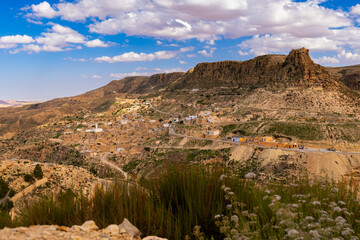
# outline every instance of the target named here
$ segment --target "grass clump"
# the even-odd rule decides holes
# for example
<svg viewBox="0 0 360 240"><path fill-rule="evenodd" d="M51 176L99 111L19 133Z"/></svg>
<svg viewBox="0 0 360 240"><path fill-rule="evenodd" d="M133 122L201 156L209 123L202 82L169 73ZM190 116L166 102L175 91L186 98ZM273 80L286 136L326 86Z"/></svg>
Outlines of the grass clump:
<svg viewBox="0 0 360 240"><path fill-rule="evenodd" d="M35 182L35 178L31 175L29 174L25 174L23 177L25 182L32 183L34 183Z"/></svg>
<svg viewBox="0 0 360 240"><path fill-rule="evenodd" d="M290 185L276 185L266 186L262 198L257 198L256 206L250 206L242 199L234 193L230 187L223 186L223 189L226 194L225 198L228 200L227 211L226 215L219 215L215 216L221 233L225 234L228 239L359 239L359 222L354 215L359 215L359 201L356 200L357 192L349 189L347 181L339 184L319 181L311 184L308 179L303 179Z"/></svg>
<svg viewBox="0 0 360 240"><path fill-rule="evenodd" d="M27 203L16 222L7 223L27 226L41 224L78 225L87 220L93 220L101 227L105 227L111 224L119 224L126 217L146 235L155 235L177 240L184 239L225 239L290 239L303 236L307 239L327 239L333 237L337 237L341 239L358 239L360 232L360 206L356 190L348 180L338 183L326 180L310 180L306 177L286 182L259 182L254 173L244 175L255 179L245 179L238 174L226 173L222 166L206 166L199 164L178 165L167 164L164 169L155 170L149 179L144 179L136 185L129 183L118 181L109 186L98 188L92 197L83 196L70 190L64 191L54 196L44 196L36 201Z"/></svg>
<svg viewBox="0 0 360 240"><path fill-rule="evenodd" d="M284 135L288 137L295 137L299 139L306 140L319 140L323 139L324 135L324 133L321 128L321 126L315 124L295 123L283 123L277 122L279 123L272 123L265 127L264 135Z"/></svg>

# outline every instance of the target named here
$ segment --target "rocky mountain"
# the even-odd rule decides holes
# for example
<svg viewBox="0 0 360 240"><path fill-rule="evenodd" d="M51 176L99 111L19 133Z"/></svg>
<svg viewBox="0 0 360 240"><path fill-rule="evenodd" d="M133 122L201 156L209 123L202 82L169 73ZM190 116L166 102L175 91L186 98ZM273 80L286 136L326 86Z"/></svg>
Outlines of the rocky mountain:
<svg viewBox="0 0 360 240"><path fill-rule="evenodd" d="M360 91L360 65L353 65L355 66L337 67L329 67L327 68L328 72L337 78L342 82L348 87L356 91Z"/></svg>
<svg viewBox="0 0 360 240"><path fill-rule="evenodd" d="M210 63L200 63L186 73L157 74L152 76L145 76L129 77L111 82L105 86L78 96L56 99L46 102L15 108L0 109L0 136L9 131L17 131L40 125L54 118L65 115L83 114L87 112L102 112L108 110L115 101L116 97L125 97L129 94L144 94L155 93L164 88L165 97L173 98L175 91L198 88L210 90L216 94L223 88L236 89L247 89L243 92L239 91L235 94L242 99L243 103L253 107L276 111L283 109L299 111L350 113L357 113L360 105L359 95L348 87L356 89L358 72L355 67L330 69L314 63L310 57L307 48L293 50L287 55L270 55L260 56L244 62L234 61L226 61ZM182 99L188 99L188 96L182 96ZM219 99L215 101L223 101Z"/></svg>
<svg viewBox="0 0 360 240"><path fill-rule="evenodd" d="M335 113L346 114L353 114L359 111L360 101L359 94L352 90L339 80L339 77L332 74L324 67L313 62L309 55L309 51L304 48L292 50L288 55L269 55L261 56L243 62L235 61L228 61L209 63L201 63L189 71L169 88L170 93L182 94L191 89L195 88L205 92L204 96L212 96L212 102L230 101L216 96L223 95L237 95L231 98L244 106L259 109L263 111L271 111L274 117L282 117L280 118L292 117L295 112L307 115L310 113L317 114ZM172 97L169 93L166 97ZM178 92L182 89L182 93Z"/></svg>
<svg viewBox="0 0 360 240"><path fill-rule="evenodd" d="M209 63L201 63L191 70L173 86L175 88L209 88L222 86L237 87L250 87L255 88L260 87L267 88L274 87L278 88L297 87L303 88L314 87L321 87L330 89L342 87L336 79L323 67L314 63L310 57L307 49L304 48L291 51L288 56L282 55L268 55L260 56L250 60L242 62L236 61L228 61Z"/></svg>

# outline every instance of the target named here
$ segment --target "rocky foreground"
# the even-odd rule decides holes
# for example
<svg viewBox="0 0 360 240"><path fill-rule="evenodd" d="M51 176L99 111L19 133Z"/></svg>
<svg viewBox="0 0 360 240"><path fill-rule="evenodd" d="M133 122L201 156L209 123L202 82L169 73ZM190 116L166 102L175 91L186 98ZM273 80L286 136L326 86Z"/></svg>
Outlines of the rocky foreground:
<svg viewBox="0 0 360 240"><path fill-rule="evenodd" d="M113 224L104 229L100 230L93 220L88 221L80 226L76 225L71 227L72 228L62 226L52 225L44 225L25 227L20 227L11 229L7 228L0 230L0 240L19 240L17 239L26 240L75 240L141 240L141 232L126 219L125 219L122 224L118 225ZM166 239L153 236L144 237L143 240L166 240Z"/></svg>

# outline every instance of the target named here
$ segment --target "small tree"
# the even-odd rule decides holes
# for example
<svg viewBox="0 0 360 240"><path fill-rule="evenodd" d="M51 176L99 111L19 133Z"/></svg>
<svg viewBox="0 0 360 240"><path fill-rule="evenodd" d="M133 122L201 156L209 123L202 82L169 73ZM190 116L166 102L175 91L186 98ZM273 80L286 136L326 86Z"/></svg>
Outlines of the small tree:
<svg viewBox="0 0 360 240"><path fill-rule="evenodd" d="M34 177L38 179L42 179L43 177L43 172L41 167L40 164L37 164L34 169L33 173Z"/></svg>
<svg viewBox="0 0 360 240"><path fill-rule="evenodd" d="M24 180L29 183L31 183L35 182L35 180L33 176L29 174L25 174L24 176Z"/></svg>
<svg viewBox="0 0 360 240"><path fill-rule="evenodd" d="M10 188L8 182L5 182L0 176L0 215L2 210L7 212L13 208L13 203L9 198L13 197L15 194L14 190ZM1 227L1 222L0 225Z"/></svg>
<svg viewBox="0 0 360 240"><path fill-rule="evenodd" d="M8 192L9 190L10 192L9 197L11 197L15 195L15 194L14 190L10 188L8 182L4 181L4 180L1 176L0 178L0 199L4 198Z"/></svg>

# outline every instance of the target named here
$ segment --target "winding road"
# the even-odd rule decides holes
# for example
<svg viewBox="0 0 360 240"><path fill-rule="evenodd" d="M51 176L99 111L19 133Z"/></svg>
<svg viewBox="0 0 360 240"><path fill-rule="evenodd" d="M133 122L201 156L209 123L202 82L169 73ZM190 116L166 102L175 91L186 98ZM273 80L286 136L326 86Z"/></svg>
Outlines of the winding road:
<svg viewBox="0 0 360 240"><path fill-rule="evenodd" d="M315 152L326 153L331 153L349 155L360 155L360 152L356 152L338 151L332 151L325 148L306 148L302 149L296 148L289 148L271 147L258 144L248 143L241 143L225 141L225 140L214 139L199 137L190 136L176 133L174 129L170 125L169 130L169 135L170 135L178 137L185 137L198 140L210 140L216 142L220 142L227 143L235 145L245 145L257 147L267 149L280 149L285 151L306 152L312 152L317 153ZM152 108L154 110L160 113L171 116L174 116L174 114L167 113L157 109L154 106L151 102L148 102Z"/></svg>
<svg viewBox="0 0 360 240"><path fill-rule="evenodd" d="M110 153L108 152L106 153L101 157L100 161L105 164L118 171L122 173L125 178L125 180L128 180L128 174L123 170L115 164L107 160L108 157Z"/></svg>

